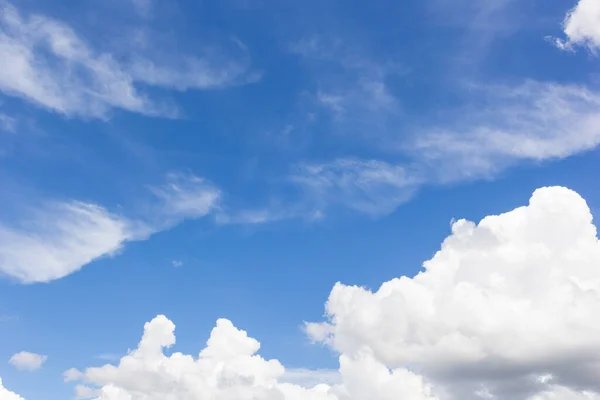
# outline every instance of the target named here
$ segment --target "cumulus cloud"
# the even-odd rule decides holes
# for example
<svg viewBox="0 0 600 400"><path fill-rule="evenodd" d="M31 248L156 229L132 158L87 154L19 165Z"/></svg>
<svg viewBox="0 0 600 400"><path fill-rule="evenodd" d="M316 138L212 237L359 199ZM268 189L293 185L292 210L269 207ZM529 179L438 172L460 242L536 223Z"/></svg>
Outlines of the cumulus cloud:
<svg viewBox="0 0 600 400"><path fill-rule="evenodd" d="M23 16L15 7L6 1L1 0L0 8L0 58L6 60L0 73L0 90L6 94L20 97L47 109L69 116L105 118L112 109L119 109L151 115L176 116L178 111L173 107L156 102L140 91L135 84L142 83L181 90L213 88L226 86L234 81L246 81L241 76L247 72L248 62L239 63L227 57L217 60L190 56L163 58L160 62L132 50L133 57L129 60L106 51L99 51L75 32L68 24L42 15ZM147 2L135 1L141 5Z"/></svg>
<svg viewBox="0 0 600 400"><path fill-rule="evenodd" d="M381 161L349 159L339 159L329 163L301 165L291 177L292 181L306 189L309 194L318 207L324 207L328 204L342 204L352 209L372 215L383 215L391 212L400 204L409 199L419 180L404 168Z"/></svg>
<svg viewBox="0 0 600 400"><path fill-rule="evenodd" d="M114 255L120 251L127 242L147 239L152 233L169 228L185 219L202 217L210 213L218 200L218 190L205 180L193 175L174 175L169 177L164 185L151 188L156 197L151 200L156 206L149 214L136 218L115 214L97 204L74 201L66 202L47 202L29 210L27 218L16 223L0 222L0 273L24 283L47 282L61 278L79 270L84 266L99 258Z"/></svg>
<svg viewBox="0 0 600 400"><path fill-rule="evenodd" d="M212 332L206 346L197 357L178 353L165 356L163 350L175 344L174 324L163 316L159 316L145 325L144 334L137 348L122 358L117 366L107 365L97 368L89 368L82 372L69 371L65 373L67 380L77 379L85 382L77 392L91 391L97 400L115 400L119 399L142 400L166 399L179 400L215 399L230 400L316 400L371 399L370 388L358 382L352 387L332 386L323 383L310 388L278 381L285 375L285 369L278 360L266 360L257 354L261 344L225 319L219 320ZM372 369L385 368L376 364L368 357L355 360L343 360L342 374L357 376L366 372L380 374L381 390L392 389L394 384L407 380L407 384L399 393L408 393L413 400L430 399L424 392L421 379L407 371L402 375L391 376L385 371Z"/></svg>
<svg viewBox="0 0 600 400"><path fill-rule="evenodd" d="M424 263L424 270L412 278L406 276L386 282L375 292L361 287L336 284L327 301L327 322L307 323L306 330L312 339L326 344L340 354L338 380L330 379L334 373L327 371L315 382L320 372L286 370L277 360L266 360L257 354L260 344L227 320L219 319L206 345L196 357L175 352L165 356L164 350L175 344L174 324L162 315L147 323L137 349L122 357L119 364L65 372L66 379L81 382L78 391L91 393L98 400L206 399L315 400L432 400L491 399L505 400L600 399L600 325L595 317L600 306L600 245L588 205L577 193L563 187L548 187L535 191L528 205L504 214L486 217L477 224L464 220L455 221L450 235L432 259ZM293 380L294 374L312 379L309 385Z"/></svg>
<svg viewBox="0 0 600 400"><path fill-rule="evenodd" d="M576 46L582 46L594 51L600 49L600 3L596 0L579 0L578 4L571 10L567 14L563 23L564 31L566 39L554 39L555 44L562 49L569 50Z"/></svg>
<svg viewBox="0 0 600 400"><path fill-rule="evenodd" d="M3 386L2 380L0 377L0 399L5 400L25 400L20 396L15 393L10 391Z"/></svg>
<svg viewBox="0 0 600 400"><path fill-rule="evenodd" d="M342 354L351 356L366 352L389 368L408 367L433 382L440 398L456 399L467 398L519 399L534 398L557 398L558 393L573 393L574 398L587 398L586 391L596 394L600 391L600 343L597 339L600 328L594 316L600 305L600 248L589 207L580 196L564 187L540 188L533 195L528 206L501 215L485 217L478 225L462 219L453 224L452 232L435 256L424 264L425 269L413 278L404 277L384 283L377 291L338 283L331 292L326 308L329 322L307 324L307 331L315 340L324 342Z"/></svg>
<svg viewBox="0 0 600 400"><path fill-rule="evenodd" d="M34 371L40 369L47 360L47 356L23 351L19 353L15 354L10 358L9 363L19 370L30 371Z"/></svg>

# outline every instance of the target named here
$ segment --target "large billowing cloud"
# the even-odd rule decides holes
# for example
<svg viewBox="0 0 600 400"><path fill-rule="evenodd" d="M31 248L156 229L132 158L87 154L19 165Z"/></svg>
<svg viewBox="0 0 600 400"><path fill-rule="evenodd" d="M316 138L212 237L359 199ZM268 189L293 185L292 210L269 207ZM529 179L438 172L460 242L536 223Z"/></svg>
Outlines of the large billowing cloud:
<svg viewBox="0 0 600 400"><path fill-rule="evenodd" d="M264 360L257 353L260 344L226 320L219 320L205 347L197 357L176 353L166 356L162 350L175 344L174 324L162 315L147 324L137 349L122 358L119 364L66 372L67 380L83 381L77 390L80 395L101 400L208 399L239 400L341 400L498 399L503 400L600 399L600 322L596 316L600 307L600 245L588 206L577 193L562 187L537 189L528 205L502 215L486 217L478 224L464 220L455 221L450 235L432 259L424 263L424 270L413 278L403 277L384 283L375 293L365 288L336 284L327 302L327 322L309 323L306 328L312 339L325 343L340 354L340 382L307 388L283 382L284 368L277 360Z"/></svg>
<svg viewBox="0 0 600 400"><path fill-rule="evenodd" d="M24 400L23 398L15 393L10 391L7 389L5 389L2 383L2 379L0 377L0 399L5 400Z"/></svg>
<svg viewBox="0 0 600 400"><path fill-rule="evenodd" d="M328 322L307 325L307 330L314 339L325 342L340 353L351 356L367 352L390 368L408 366L434 382L441 398L479 398L522 399L548 391L560 386L572 391L583 389L600 391L600 324L594 316L600 308L600 247L590 211L585 201L575 193L565 188L554 187L536 190L527 206L502 215L486 217L478 225L462 219L453 224L452 235L445 240L437 254L424 264L424 270L413 278L404 277L384 283L375 293L364 288L337 284L331 292L327 305Z"/></svg>

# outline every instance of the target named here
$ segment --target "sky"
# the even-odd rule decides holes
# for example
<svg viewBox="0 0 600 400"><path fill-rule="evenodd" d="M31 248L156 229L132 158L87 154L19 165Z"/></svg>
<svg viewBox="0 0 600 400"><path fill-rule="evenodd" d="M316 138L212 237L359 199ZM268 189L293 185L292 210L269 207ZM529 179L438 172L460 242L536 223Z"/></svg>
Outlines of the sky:
<svg viewBox="0 0 600 400"><path fill-rule="evenodd" d="M600 2L596 0L427 0L415 1L164 0L0 1L0 400L478 400L600 400L600 245L592 216L600 214Z"/></svg>

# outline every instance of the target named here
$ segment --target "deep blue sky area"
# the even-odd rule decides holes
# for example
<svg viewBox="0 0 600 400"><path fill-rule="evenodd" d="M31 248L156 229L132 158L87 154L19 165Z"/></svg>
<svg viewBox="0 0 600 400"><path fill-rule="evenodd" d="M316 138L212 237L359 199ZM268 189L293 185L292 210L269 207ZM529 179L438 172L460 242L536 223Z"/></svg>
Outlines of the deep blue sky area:
<svg viewBox="0 0 600 400"><path fill-rule="evenodd" d="M563 20L576 1L348 1L228 0L224 1L100 0L73 1L25 0L13 3L0 0L0 373L4 386L30 400L72 399L74 384L62 382L64 370L103 365L138 343L144 323L163 313L177 325L175 351L197 355L218 318L226 318L261 342L261 355L293 368L334 369L339 363L332 349L308 341L302 323L322 320L328 295L336 282L374 289L392 278L417 274L451 232L451 221L462 218L475 221L526 205L535 188L563 185L579 193L597 216L600 212L600 158L596 147L600 142L600 63L595 42L565 37ZM6 361L21 350L48 356L42 368L32 372L20 371ZM570 50L560 49L555 40L573 40Z"/></svg>

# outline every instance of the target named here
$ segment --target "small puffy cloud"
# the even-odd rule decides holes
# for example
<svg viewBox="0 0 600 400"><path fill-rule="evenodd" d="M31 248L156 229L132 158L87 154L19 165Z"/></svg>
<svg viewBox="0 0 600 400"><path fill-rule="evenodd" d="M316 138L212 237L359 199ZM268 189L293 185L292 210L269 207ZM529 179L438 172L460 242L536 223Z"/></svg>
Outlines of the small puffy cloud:
<svg viewBox="0 0 600 400"><path fill-rule="evenodd" d="M555 44L560 48L568 50L576 46L581 46L586 47L592 51L597 51L600 47L600 3L596 0L579 0L578 4L571 10L566 15L563 25L566 39L554 39Z"/></svg>
<svg viewBox="0 0 600 400"><path fill-rule="evenodd" d="M179 260L173 260L171 263L173 267L177 268L183 266L183 262Z"/></svg>
<svg viewBox="0 0 600 400"><path fill-rule="evenodd" d="M403 277L386 282L375 292L361 287L336 284L329 297L326 308L329 322L307 324L307 331L315 340L324 342L347 358L366 353L388 368L408 367L431 383L440 399L506 399L597 398L600 391L600 325L595 317L600 305L600 245L587 203L576 193L561 186L537 189L528 205L505 214L486 217L478 224L461 219L452 225L452 233L432 259L424 263L424 270L413 278Z"/></svg>
<svg viewBox="0 0 600 400"><path fill-rule="evenodd" d="M418 182L405 168L380 161L371 160L339 159L329 163L319 164L305 164L298 167L291 180L306 190L318 207L324 207L328 204L342 204L352 209L372 215L384 215L393 211L397 206L410 198Z"/></svg>
<svg viewBox="0 0 600 400"><path fill-rule="evenodd" d="M3 386L2 380L0 377L0 399L5 400L24 400L24 398L20 396L15 393L10 391Z"/></svg>
<svg viewBox="0 0 600 400"><path fill-rule="evenodd" d="M19 370L30 371L34 371L40 369L47 360L47 356L37 354L28 352L22 352L15 354L10 358L9 363Z"/></svg>

